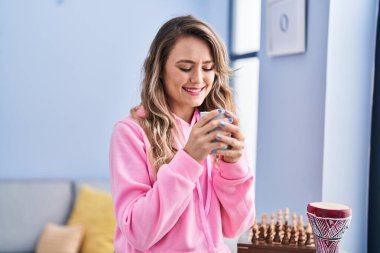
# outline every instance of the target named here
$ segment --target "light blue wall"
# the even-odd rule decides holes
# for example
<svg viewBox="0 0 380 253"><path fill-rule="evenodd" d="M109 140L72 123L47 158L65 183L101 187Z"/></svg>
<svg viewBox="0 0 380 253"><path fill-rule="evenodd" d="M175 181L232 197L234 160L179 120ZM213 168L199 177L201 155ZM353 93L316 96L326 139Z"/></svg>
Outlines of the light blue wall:
<svg viewBox="0 0 380 253"><path fill-rule="evenodd" d="M306 223L306 207L308 202L320 200L322 192L322 172L324 117L327 44L329 5L329 1L308 1L307 10L307 21L306 32L307 48L305 53L278 57L269 57L266 53L266 1L262 1L262 11L260 65L259 102L256 183L256 205L258 214L276 212L280 208L288 207L292 213L302 214Z"/></svg>
<svg viewBox="0 0 380 253"><path fill-rule="evenodd" d="M271 58L266 56L265 9L263 4L263 16L260 61L260 94L258 128L256 205L258 214L274 211L280 208L287 207L298 213L306 214L306 206L308 202L319 201L330 201L348 204L353 210L353 217L351 227L346 233L342 242L342 248L347 252L367 252L368 175L371 113L372 99L375 37L378 0L355 1L348 3L342 0L324 1L307 1L307 50L305 54Z"/></svg>
<svg viewBox="0 0 380 253"><path fill-rule="evenodd" d="M330 2L330 13L327 70L326 105L324 147L323 182L322 200L326 201L346 203L354 210L350 228L346 233L343 239L343 246L350 252L366 252L367 244L368 198L369 176L369 162L372 98L373 84L374 57L376 38L376 27L378 7L378 0L353 1L349 4L343 0L335 0Z"/></svg>
<svg viewBox="0 0 380 253"><path fill-rule="evenodd" d="M216 3L216 1L192 0L94 1L90 0L78 1L61 0L39 1L4 0L0 4L0 178L108 178L108 145L113 124L118 120L128 115L130 107L139 102L140 70L152 39L159 28L166 20L178 15L193 14L211 23L224 39L227 35L227 0Z"/></svg>

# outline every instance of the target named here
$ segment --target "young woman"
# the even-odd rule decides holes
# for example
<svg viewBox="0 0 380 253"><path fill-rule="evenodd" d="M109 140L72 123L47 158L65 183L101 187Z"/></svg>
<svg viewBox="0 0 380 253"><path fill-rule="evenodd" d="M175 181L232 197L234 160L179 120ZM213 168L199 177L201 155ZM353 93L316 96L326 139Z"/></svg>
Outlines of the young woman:
<svg viewBox="0 0 380 253"><path fill-rule="evenodd" d="M244 151L244 138L239 126L239 121L235 114L232 93L228 83L230 72L226 50L218 36L208 25L192 16L182 16L171 19L162 26L153 41L144 65L144 79L142 85L141 104L130 111L131 115L115 124L111 140L110 155L111 186L117 223L115 238L116 253L137 252L230 252L229 248L224 244L223 237L235 237L249 228L254 220L253 171L249 168ZM210 112L200 119L200 111ZM222 149L228 145L229 149Z"/></svg>

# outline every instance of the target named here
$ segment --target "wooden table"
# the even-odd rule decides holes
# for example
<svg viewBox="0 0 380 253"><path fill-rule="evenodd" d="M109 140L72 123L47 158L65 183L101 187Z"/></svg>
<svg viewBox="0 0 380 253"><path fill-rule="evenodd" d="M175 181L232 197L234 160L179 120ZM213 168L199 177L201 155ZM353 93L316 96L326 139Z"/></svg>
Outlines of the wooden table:
<svg viewBox="0 0 380 253"><path fill-rule="evenodd" d="M315 247L311 247L292 245L271 244L261 243L257 243L253 244L251 241L251 235L250 230L248 230L239 238L237 246L237 252L240 253L315 253L316 251Z"/></svg>

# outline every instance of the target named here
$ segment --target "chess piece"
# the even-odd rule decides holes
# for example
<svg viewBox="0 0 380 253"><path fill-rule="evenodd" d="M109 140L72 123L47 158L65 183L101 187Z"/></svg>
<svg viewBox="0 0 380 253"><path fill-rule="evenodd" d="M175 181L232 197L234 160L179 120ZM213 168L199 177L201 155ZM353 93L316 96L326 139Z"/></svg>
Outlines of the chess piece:
<svg viewBox="0 0 380 253"><path fill-rule="evenodd" d="M282 241L282 245L289 245L289 231L285 230L284 233L284 235Z"/></svg>
<svg viewBox="0 0 380 253"><path fill-rule="evenodd" d="M296 245L297 241L296 240L296 232L297 234L295 227L296 226L292 226L291 233L290 231L291 236L290 237L289 244Z"/></svg>
<svg viewBox="0 0 380 253"><path fill-rule="evenodd" d="M306 232L308 232L312 233L312 229L309 221L308 220L306 228Z"/></svg>
<svg viewBox="0 0 380 253"><path fill-rule="evenodd" d="M310 246L308 247L312 246L311 237L311 233L307 231L306 232L306 239L305 246Z"/></svg>
<svg viewBox="0 0 380 253"><path fill-rule="evenodd" d="M271 226L268 226L266 239L266 243L268 244L272 244L272 230Z"/></svg>
<svg viewBox="0 0 380 253"><path fill-rule="evenodd" d="M262 220L261 224L265 229L267 226L267 216L264 212L264 214L262 214Z"/></svg>
<svg viewBox="0 0 380 253"><path fill-rule="evenodd" d="M303 219L302 215L299 215L298 220L297 228L298 230L304 227L303 223Z"/></svg>
<svg viewBox="0 0 380 253"><path fill-rule="evenodd" d="M273 213L275 212L271 213L270 225L272 232L274 231L275 227L275 220L274 222L275 217L275 213Z"/></svg>
<svg viewBox="0 0 380 253"><path fill-rule="evenodd" d="M258 229L258 226L257 221L255 218L253 225L252 224L252 229L255 228L257 233Z"/></svg>
<svg viewBox="0 0 380 253"><path fill-rule="evenodd" d="M286 219L283 226L284 233L290 232L289 231L288 221Z"/></svg>
<svg viewBox="0 0 380 253"><path fill-rule="evenodd" d="M305 243L304 232L303 228L299 230L298 237L298 242L297 242L300 247L302 244L302 247Z"/></svg>
<svg viewBox="0 0 380 253"><path fill-rule="evenodd" d="M281 243L280 230L280 224L278 221L275 226L275 233L274 237L273 242L277 243Z"/></svg>
<svg viewBox="0 0 380 253"><path fill-rule="evenodd" d="M289 208L285 208L285 214L284 212L285 220L286 221L290 222L289 221Z"/></svg>
<svg viewBox="0 0 380 253"><path fill-rule="evenodd" d="M254 226L252 228L252 235L253 233L251 240L251 241L254 245L257 241L257 227L255 223Z"/></svg>
<svg viewBox="0 0 380 253"><path fill-rule="evenodd" d="M279 209L277 217L277 220L281 225L282 221L282 211L283 210Z"/></svg>
<svg viewBox="0 0 380 253"><path fill-rule="evenodd" d="M258 241L260 242L264 242L265 238L265 227L261 224L261 225L259 229L259 234Z"/></svg>
<svg viewBox="0 0 380 253"><path fill-rule="evenodd" d="M292 218L292 226L296 226L296 221L297 217L296 213L293 213Z"/></svg>

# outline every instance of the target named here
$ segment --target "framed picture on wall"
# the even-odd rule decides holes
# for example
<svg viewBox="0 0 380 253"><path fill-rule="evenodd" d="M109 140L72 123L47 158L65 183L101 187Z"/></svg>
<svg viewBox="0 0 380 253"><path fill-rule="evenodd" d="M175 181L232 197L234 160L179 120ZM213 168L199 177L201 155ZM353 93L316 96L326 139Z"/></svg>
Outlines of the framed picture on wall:
<svg viewBox="0 0 380 253"><path fill-rule="evenodd" d="M266 26L267 44L266 42L267 54L270 56L279 56L302 53L305 52L305 11L306 5L305 0L267 0L266 5Z"/></svg>

